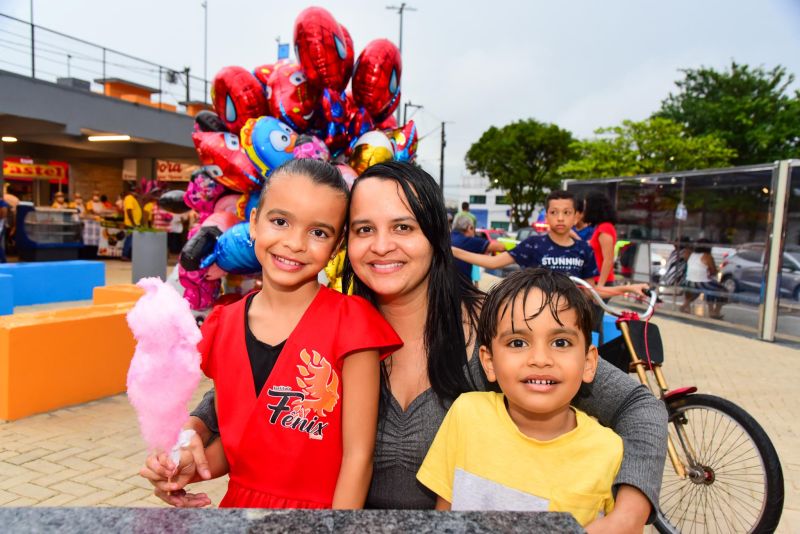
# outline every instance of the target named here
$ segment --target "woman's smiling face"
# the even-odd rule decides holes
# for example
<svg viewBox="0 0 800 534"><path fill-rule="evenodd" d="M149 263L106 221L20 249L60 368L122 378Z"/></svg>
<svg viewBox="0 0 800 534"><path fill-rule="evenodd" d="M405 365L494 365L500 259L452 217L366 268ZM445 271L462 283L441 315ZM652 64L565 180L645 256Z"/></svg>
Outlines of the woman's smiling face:
<svg viewBox="0 0 800 534"><path fill-rule="evenodd" d="M428 276L433 256L433 249L410 208L403 190L395 180L374 177L359 179L351 198L348 247L348 255L354 271L358 278L374 292L381 302L427 290Z"/></svg>

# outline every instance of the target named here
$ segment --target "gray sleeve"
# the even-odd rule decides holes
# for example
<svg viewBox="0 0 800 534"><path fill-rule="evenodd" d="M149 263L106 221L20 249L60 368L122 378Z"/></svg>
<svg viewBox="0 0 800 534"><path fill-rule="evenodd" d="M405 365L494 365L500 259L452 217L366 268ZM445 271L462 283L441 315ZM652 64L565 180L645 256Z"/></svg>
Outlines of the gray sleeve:
<svg viewBox="0 0 800 534"><path fill-rule="evenodd" d="M614 491L623 484L637 488L649 499L655 511L658 504L666 452L667 434L667 412L662 402L654 396L647 388L604 360L600 359L593 384L584 384L573 403L578 408L597 418L603 425L612 428L624 441L624 454L622 464L614 484ZM655 518L652 513L649 522Z"/></svg>
<svg viewBox="0 0 800 534"><path fill-rule="evenodd" d="M205 394L200 402L190 415L199 418L208 428L213 435L219 435L219 429L217 416L215 408L215 390L212 388Z"/></svg>

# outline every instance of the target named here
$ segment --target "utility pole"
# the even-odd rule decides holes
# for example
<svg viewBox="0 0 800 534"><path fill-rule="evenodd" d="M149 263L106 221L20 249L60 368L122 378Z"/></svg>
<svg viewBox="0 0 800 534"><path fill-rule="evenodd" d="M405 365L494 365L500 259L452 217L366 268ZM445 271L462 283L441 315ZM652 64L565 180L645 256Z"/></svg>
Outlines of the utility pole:
<svg viewBox="0 0 800 534"><path fill-rule="evenodd" d="M208 4L207 0L200 3L204 10L204 101L207 105L208 101L208 75L207 71L208 43Z"/></svg>
<svg viewBox="0 0 800 534"><path fill-rule="evenodd" d="M188 67L184 67L184 71L186 84L186 99L187 105L191 101L190 96L190 67L186 66Z"/></svg>
<svg viewBox="0 0 800 534"><path fill-rule="evenodd" d="M398 13L400 18L399 33L399 50L402 59L403 43L403 15L405 10L412 11L416 11L416 9L407 5L405 2L402 2L400 6L386 6L386 9L392 10ZM399 124L401 116L400 113L400 106L398 101L397 114L396 120Z"/></svg>
<svg viewBox="0 0 800 534"><path fill-rule="evenodd" d="M407 108L410 107L420 109L424 108L423 107L422 105L416 105L412 103L410 101L403 104L403 120L402 124L398 124L398 126L401 126L407 123Z"/></svg>
<svg viewBox="0 0 800 534"><path fill-rule="evenodd" d="M35 79L35 37L34 32L35 30L33 12L34 14L33 1L34 0L30 0L30 14L31 36L31 77Z"/></svg>
<svg viewBox="0 0 800 534"><path fill-rule="evenodd" d="M443 195L444 185L444 152L446 144L445 124L444 120L441 124L441 136L440 171L440 175L439 180L440 190Z"/></svg>

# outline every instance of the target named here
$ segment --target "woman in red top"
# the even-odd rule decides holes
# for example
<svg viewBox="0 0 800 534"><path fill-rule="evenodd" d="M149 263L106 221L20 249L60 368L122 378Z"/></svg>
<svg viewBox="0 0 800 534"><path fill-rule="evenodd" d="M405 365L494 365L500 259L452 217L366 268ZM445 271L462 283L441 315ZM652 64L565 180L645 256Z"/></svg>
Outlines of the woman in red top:
<svg viewBox="0 0 800 534"><path fill-rule="evenodd" d="M595 229L589 242L594 252L599 275L594 279L598 286L611 285L615 279L613 270L615 245L617 241L617 234L615 226L616 220L616 213L610 201L606 195L600 192L591 192L586 199L583 220L590 225L594 225Z"/></svg>
<svg viewBox="0 0 800 534"><path fill-rule="evenodd" d="M262 271L263 289L227 306L216 307L203 324L203 338L198 347L202 357L202 369L214 382L221 437L207 448L208 469L213 477L230 473L229 486L220 506L271 508L363 508L371 478L378 410L381 359L402 346L402 341L382 317L365 299L343 295L318 284L317 275L337 252L342 241L348 189L336 167L311 159L294 159L275 170L262 193L258 208L251 213L250 234ZM191 454L184 448L176 477L189 476L198 478ZM165 454L158 459L169 470L175 469Z"/></svg>

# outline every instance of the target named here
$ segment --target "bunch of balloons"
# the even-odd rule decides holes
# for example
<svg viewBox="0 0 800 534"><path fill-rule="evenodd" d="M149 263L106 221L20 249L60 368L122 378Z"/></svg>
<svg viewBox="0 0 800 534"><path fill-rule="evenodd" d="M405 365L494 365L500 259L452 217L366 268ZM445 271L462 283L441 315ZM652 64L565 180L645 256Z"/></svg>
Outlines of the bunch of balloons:
<svg viewBox="0 0 800 534"><path fill-rule="evenodd" d="M399 128L392 114L399 104L402 64L399 49L385 38L369 42L356 59L351 35L328 11L320 7L309 7L299 14L294 25L294 46L296 61L286 59L256 67L252 72L237 66L225 67L216 74L212 86L213 111L203 111L197 115L192 136L202 167L192 179L184 199L187 205L199 212L200 218L180 256L180 281L186 289L185 296L193 309L204 309L213 304L218 296L221 278L228 273L250 274L261 271L248 236L249 212L257 206L260 191L274 169L292 158L316 158L338 166L349 185L369 166L391 159L410 161L415 158L419 135L412 120Z"/></svg>

